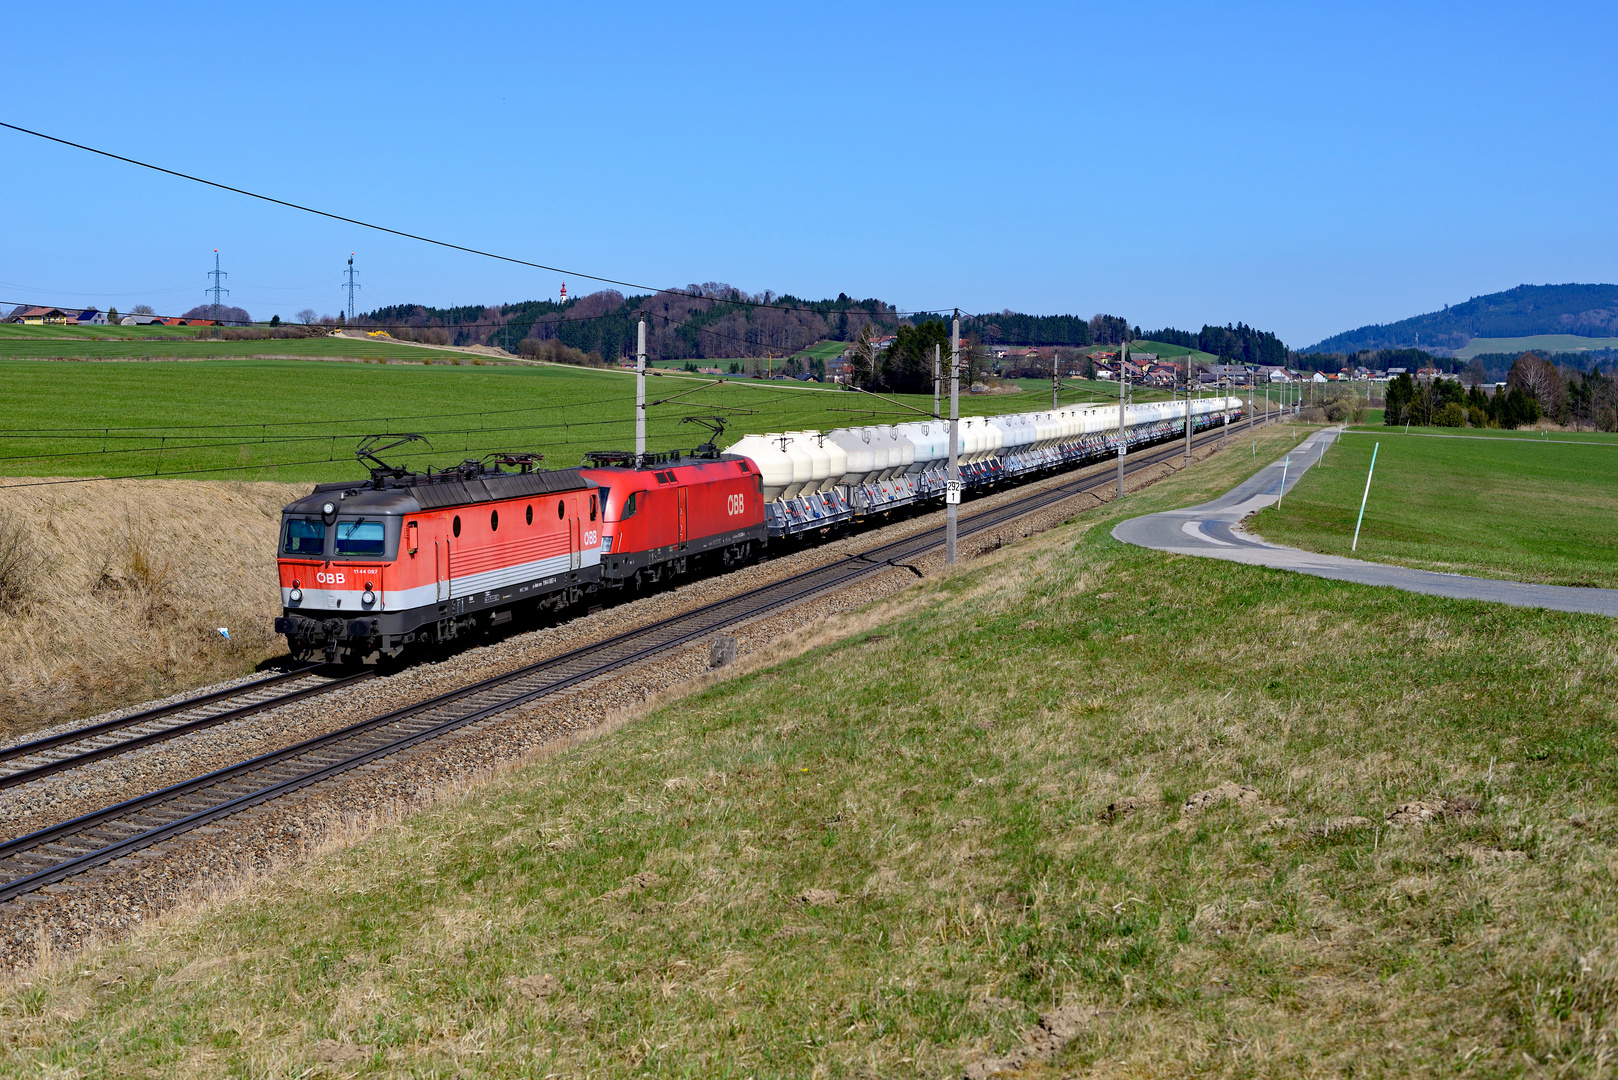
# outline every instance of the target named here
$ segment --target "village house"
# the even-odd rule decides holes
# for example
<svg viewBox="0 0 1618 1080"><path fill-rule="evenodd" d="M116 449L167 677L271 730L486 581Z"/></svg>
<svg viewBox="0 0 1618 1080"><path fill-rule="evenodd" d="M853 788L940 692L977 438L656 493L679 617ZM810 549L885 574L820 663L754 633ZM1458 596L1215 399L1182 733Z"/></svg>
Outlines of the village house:
<svg viewBox="0 0 1618 1080"><path fill-rule="evenodd" d="M1221 383L1228 383L1232 385L1245 385L1249 378L1248 369L1242 365L1233 365L1213 364L1208 366L1208 371L1211 376L1210 381L1216 384Z"/></svg>
<svg viewBox="0 0 1618 1080"><path fill-rule="evenodd" d="M65 325L69 317L67 313L61 309L52 307L31 307L15 312L6 318L8 322L32 325Z"/></svg>

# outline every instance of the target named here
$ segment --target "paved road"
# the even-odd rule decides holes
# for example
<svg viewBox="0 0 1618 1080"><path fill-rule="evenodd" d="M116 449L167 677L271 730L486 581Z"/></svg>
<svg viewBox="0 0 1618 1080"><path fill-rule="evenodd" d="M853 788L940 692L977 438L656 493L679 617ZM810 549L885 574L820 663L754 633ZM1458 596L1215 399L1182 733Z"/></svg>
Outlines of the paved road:
<svg viewBox="0 0 1618 1080"><path fill-rule="evenodd" d="M1256 511L1275 503L1281 493L1284 460L1287 491L1340 432L1335 428L1313 434L1287 456L1265 468L1223 496L1203 505L1130 519L1113 528L1113 536L1122 541L1154 549L1306 573L1322 577L1447 597L1618 617L1618 590L1537 585L1410 569L1309 552L1266 542L1241 530L1240 521Z"/></svg>

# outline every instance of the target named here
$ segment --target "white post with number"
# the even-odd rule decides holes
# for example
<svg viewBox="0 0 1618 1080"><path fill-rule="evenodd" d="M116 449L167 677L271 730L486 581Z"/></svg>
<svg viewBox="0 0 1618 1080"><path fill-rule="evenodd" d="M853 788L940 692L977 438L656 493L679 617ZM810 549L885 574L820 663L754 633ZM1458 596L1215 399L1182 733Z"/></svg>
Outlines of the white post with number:
<svg viewBox="0 0 1618 1080"><path fill-rule="evenodd" d="M952 326L951 392L948 463L946 495L946 565L953 565L956 560L957 536L957 508L960 501L961 488L958 459L959 437L959 423L958 400L960 353L960 327L959 312L956 308Z"/></svg>

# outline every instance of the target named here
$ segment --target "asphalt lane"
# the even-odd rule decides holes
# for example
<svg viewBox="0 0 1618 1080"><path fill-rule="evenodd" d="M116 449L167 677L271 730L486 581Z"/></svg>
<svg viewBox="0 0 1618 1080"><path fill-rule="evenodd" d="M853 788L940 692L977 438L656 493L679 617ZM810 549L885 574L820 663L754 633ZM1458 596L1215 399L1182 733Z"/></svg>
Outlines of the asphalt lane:
<svg viewBox="0 0 1618 1080"><path fill-rule="evenodd" d="M1281 569L1322 577L1457 599L1479 600L1509 605L1618 617L1618 590L1538 585L1411 569L1310 552L1267 542L1242 530L1241 521L1283 496L1283 472L1288 491L1339 434L1338 428L1313 434L1295 449L1217 499L1198 506L1143 516L1122 522L1113 529L1113 536L1120 541L1158 550Z"/></svg>

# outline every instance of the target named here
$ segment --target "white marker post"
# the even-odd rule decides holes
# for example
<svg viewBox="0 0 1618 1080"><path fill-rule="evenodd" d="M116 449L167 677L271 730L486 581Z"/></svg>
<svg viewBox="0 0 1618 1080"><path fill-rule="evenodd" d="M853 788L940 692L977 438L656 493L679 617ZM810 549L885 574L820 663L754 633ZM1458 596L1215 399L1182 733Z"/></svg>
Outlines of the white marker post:
<svg viewBox="0 0 1618 1080"><path fill-rule="evenodd" d="M1281 481L1281 487L1279 492L1276 506L1279 511L1282 500L1284 499L1285 487L1287 472L1290 460L1290 453L1284 458L1283 467L1283 475Z"/></svg>
<svg viewBox="0 0 1618 1080"><path fill-rule="evenodd" d="M637 468L642 464L646 453L646 359L647 355L646 338L646 322L643 314L638 323L637 344L637 359L635 449Z"/></svg>
<svg viewBox="0 0 1618 1080"><path fill-rule="evenodd" d="M946 565L952 565L956 562L958 509L961 487L958 453L960 445L958 392L960 359L959 315L957 308L952 324L951 403L946 484Z"/></svg>
<svg viewBox="0 0 1618 1080"><path fill-rule="evenodd" d="M1357 542L1363 520L1363 516L1374 471L1374 466L1380 443L1376 443L1373 449L1373 455L1368 472L1367 481L1362 499L1362 503L1356 525L1355 533L1351 547L1351 551L1357 551Z"/></svg>
<svg viewBox="0 0 1618 1080"><path fill-rule="evenodd" d="M1127 384L1126 366L1127 362L1127 341L1121 345L1120 361L1118 370L1119 386L1119 395L1117 437L1117 498L1122 498L1124 494L1124 458L1127 452L1125 425L1125 400Z"/></svg>

